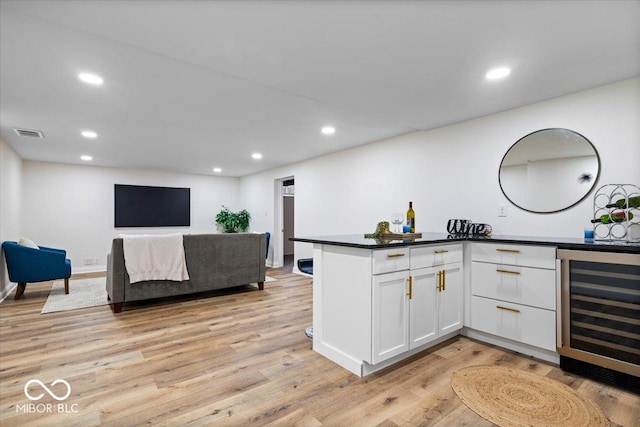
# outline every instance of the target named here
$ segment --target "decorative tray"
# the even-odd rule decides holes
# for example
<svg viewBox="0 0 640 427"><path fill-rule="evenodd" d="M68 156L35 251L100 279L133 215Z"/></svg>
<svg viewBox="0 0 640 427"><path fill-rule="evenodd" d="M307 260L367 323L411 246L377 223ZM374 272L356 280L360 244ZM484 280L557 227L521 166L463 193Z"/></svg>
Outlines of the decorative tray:
<svg viewBox="0 0 640 427"><path fill-rule="evenodd" d="M422 237L422 233L418 232L414 233L389 233L381 234L379 238L382 239L396 240L397 239L411 239L420 238Z"/></svg>

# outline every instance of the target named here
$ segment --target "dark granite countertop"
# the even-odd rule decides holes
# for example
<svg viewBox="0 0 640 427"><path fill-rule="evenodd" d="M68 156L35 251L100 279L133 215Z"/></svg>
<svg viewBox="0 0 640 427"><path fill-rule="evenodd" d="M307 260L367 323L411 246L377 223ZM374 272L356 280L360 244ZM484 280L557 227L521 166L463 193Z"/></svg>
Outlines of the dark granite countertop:
<svg viewBox="0 0 640 427"><path fill-rule="evenodd" d="M454 236L443 233L422 233L422 238L399 240L382 240L370 238L365 238L363 234L305 237L291 237L291 241L369 249L377 249L417 245L471 241L476 242L489 242L511 244L523 244L553 246L563 249L627 253L640 253L640 243L620 241L586 240L579 238L543 237L527 236L493 235L489 237L463 236Z"/></svg>

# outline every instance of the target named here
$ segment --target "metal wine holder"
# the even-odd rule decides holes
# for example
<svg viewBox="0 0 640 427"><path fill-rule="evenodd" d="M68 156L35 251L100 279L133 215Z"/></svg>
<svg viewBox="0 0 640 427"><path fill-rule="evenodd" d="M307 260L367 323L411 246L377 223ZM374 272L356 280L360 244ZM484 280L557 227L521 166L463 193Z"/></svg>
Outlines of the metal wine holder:
<svg viewBox="0 0 640 427"><path fill-rule="evenodd" d="M629 207L629 198L640 196L640 187L632 184L606 184L598 189L594 195L593 210L594 211L593 218L599 218L603 215L608 215L610 219L613 212L623 212L625 216L625 220L618 222L611 221L609 224L597 223L594 224L594 236L596 240L608 240L629 241L636 242L640 241L640 207ZM607 208L606 206L617 202L619 200L624 200L624 205L628 208L618 208L620 207Z"/></svg>

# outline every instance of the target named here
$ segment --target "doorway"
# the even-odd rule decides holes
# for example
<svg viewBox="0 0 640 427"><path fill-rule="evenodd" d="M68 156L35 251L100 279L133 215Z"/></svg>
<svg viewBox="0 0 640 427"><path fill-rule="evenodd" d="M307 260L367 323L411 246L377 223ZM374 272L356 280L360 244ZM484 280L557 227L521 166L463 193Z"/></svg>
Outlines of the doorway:
<svg viewBox="0 0 640 427"><path fill-rule="evenodd" d="M289 238L294 237L295 221L295 195L284 192L283 195L283 253L284 257L283 262L283 267L291 269L293 268L294 258L294 242L289 240ZM288 189L288 187L283 187L284 191Z"/></svg>
<svg viewBox="0 0 640 427"><path fill-rule="evenodd" d="M272 238L272 248L273 252L272 267L293 269L295 257L294 251L295 247L294 242L288 240L295 235L295 185L294 176L281 178L276 179L274 183L275 190L274 205L274 228L275 234Z"/></svg>

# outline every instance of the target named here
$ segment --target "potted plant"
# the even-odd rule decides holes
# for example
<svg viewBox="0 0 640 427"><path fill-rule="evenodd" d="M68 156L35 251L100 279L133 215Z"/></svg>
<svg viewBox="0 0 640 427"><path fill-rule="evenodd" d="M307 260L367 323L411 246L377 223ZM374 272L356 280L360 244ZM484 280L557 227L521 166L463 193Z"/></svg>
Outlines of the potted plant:
<svg viewBox="0 0 640 427"><path fill-rule="evenodd" d="M248 211L244 209L236 213L230 211L229 208L223 205L222 208L215 217L216 223L222 226L225 233L234 233L239 231L246 232L249 227L250 215Z"/></svg>

